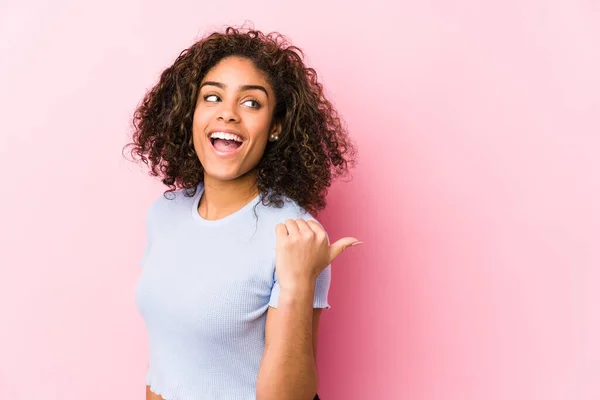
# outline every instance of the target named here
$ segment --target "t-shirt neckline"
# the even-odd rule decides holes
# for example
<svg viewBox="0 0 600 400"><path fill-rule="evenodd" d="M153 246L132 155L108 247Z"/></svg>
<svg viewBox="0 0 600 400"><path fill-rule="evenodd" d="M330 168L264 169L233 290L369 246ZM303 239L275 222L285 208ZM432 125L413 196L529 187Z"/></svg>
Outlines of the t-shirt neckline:
<svg viewBox="0 0 600 400"><path fill-rule="evenodd" d="M248 203L238 210L231 214L225 217L221 218L217 220L209 220L205 219L199 214L198 209L199 202L201 198L204 191L204 185L200 183L197 190L192 203L191 209L192 217L197 223L208 226L219 226L242 217L249 210L253 207L259 202L261 197L261 192L256 196Z"/></svg>

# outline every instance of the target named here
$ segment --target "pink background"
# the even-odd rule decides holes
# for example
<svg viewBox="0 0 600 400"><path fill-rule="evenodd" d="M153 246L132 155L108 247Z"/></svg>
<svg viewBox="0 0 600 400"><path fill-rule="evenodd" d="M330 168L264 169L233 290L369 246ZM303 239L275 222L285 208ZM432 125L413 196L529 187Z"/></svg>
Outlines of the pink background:
<svg viewBox="0 0 600 400"><path fill-rule="evenodd" d="M357 143L362 157L351 182L336 184L330 192L328 210L318 216L333 239L352 234L366 242L336 259L330 299L333 308L324 314L319 347L320 393L325 400L384 399L437 400L585 400L600 399L600 3L582 0L436 1L370 1L353 5L346 1L141 1L7 1L0 3L1 208L0 213L0 392L3 400L143 399L148 339L133 300L143 243L145 210L163 188L139 167L122 159L120 151L128 137L131 112L146 90L185 47L210 29L251 20L261 31L279 30L307 52L307 62L316 68Z"/></svg>

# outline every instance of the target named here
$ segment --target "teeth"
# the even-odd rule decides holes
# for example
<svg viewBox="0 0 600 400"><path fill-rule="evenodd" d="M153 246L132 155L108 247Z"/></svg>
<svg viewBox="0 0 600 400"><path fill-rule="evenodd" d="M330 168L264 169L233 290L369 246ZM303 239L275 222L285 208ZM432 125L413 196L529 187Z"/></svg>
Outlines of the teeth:
<svg viewBox="0 0 600 400"><path fill-rule="evenodd" d="M241 137L237 135L223 132L213 132L210 136L211 139L216 139L233 140L238 142L242 142L243 141Z"/></svg>

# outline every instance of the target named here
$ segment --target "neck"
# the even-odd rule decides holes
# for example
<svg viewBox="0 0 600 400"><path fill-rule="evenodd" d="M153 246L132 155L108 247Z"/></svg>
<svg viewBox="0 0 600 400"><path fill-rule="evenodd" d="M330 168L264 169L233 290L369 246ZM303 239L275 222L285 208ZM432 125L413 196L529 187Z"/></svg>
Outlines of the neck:
<svg viewBox="0 0 600 400"><path fill-rule="evenodd" d="M205 220L218 220L236 212L247 204L258 195L256 172L252 171L234 180L226 181L218 180L204 174L204 191L200 200L198 208L199 213Z"/></svg>

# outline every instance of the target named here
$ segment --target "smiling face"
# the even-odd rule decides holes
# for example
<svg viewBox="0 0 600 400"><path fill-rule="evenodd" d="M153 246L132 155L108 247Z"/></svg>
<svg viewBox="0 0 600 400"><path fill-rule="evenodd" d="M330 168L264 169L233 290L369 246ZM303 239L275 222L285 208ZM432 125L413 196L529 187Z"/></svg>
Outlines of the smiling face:
<svg viewBox="0 0 600 400"><path fill-rule="evenodd" d="M264 153L270 135L279 136L280 124L272 124L272 117L276 102L275 95L263 72L257 69L249 59L234 56L223 59L208 72L200 84L200 89L193 118L193 138L194 148L204 169L205 178L227 181L237 179L254 170Z"/></svg>

